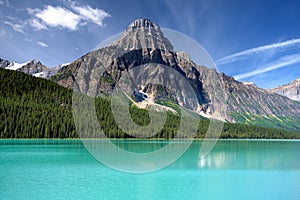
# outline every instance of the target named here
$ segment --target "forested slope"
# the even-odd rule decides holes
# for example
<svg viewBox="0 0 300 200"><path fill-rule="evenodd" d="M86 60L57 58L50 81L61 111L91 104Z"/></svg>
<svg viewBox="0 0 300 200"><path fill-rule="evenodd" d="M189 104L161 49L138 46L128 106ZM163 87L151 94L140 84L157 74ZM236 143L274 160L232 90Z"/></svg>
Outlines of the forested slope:
<svg viewBox="0 0 300 200"><path fill-rule="evenodd" d="M48 80L34 77L20 72L12 71L0 68L0 138L78 138L72 115L72 91L56 84ZM290 132L280 129L273 129L255 126L251 126L240 124L225 123L221 138L300 138L300 133ZM113 118L109 98L97 98L95 103L99 121L104 130L105 134L109 137L114 138L126 138L130 137L120 129L117 126ZM164 127L154 138L172 138L177 132L179 124L180 116L172 113L168 111L167 121ZM140 109L132 105L130 108L131 115L135 122L141 125L149 123L148 111ZM197 137L204 138L209 124L209 120L199 120L199 127Z"/></svg>

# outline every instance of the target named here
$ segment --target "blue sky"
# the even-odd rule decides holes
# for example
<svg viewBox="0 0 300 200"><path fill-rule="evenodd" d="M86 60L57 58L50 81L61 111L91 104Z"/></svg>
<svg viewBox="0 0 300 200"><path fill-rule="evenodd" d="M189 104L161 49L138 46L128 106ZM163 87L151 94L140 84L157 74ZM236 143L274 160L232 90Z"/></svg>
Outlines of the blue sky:
<svg viewBox="0 0 300 200"><path fill-rule="evenodd" d="M159 0L100 0L96 1L88 0L41 0L0 0L0 57L12 61L23 62L33 59L38 59L47 66L52 67L62 63L71 62L90 51L102 41L114 34L124 31L131 21L137 18L148 18L157 23L162 27L172 29L186 34L202 45L208 52L216 63L219 70L240 80L251 81L260 87L268 88L287 83L294 79L300 77L300 4L296 1L273 1L204 0L193 1Z"/></svg>

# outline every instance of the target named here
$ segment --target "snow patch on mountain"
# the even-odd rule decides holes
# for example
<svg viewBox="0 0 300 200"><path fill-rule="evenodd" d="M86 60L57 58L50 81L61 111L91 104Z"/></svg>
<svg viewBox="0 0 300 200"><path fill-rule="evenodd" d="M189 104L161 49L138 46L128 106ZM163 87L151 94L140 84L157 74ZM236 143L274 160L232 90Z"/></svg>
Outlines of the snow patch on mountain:
<svg viewBox="0 0 300 200"><path fill-rule="evenodd" d="M6 67L6 69L13 70L17 70L28 64L28 63L32 61L29 61L24 63L20 63L14 62L10 64L10 65Z"/></svg>
<svg viewBox="0 0 300 200"><path fill-rule="evenodd" d="M34 60L36 59L26 62L22 63L14 62L16 61L12 62L12 63L6 60L0 58L0 67L3 68L10 70L19 71L33 76L47 79L56 74L58 71L59 70L65 66L69 65L71 63L64 63L51 68L48 67L42 64L39 60Z"/></svg>
<svg viewBox="0 0 300 200"><path fill-rule="evenodd" d="M31 74L36 77L45 78L45 72L37 72L39 73Z"/></svg>

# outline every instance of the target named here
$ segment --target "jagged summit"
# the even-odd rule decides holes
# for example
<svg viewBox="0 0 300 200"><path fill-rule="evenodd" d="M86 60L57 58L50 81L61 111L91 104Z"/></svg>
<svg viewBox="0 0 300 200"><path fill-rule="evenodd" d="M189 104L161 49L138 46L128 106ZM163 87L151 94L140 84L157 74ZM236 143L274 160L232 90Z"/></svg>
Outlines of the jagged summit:
<svg viewBox="0 0 300 200"><path fill-rule="evenodd" d="M174 50L173 46L169 40L165 37L159 26L148 19L137 19L132 22L128 27L121 38L119 40L112 44L112 46L116 46L118 49L122 49L126 51L130 50L147 49L156 49L166 51L172 51Z"/></svg>
<svg viewBox="0 0 300 200"><path fill-rule="evenodd" d="M0 58L0 67L5 69L18 71L31 75L38 77L49 78L49 77L54 74L49 75L50 71L52 72L53 70L42 64L39 60L35 59L23 63L19 63L15 61L11 62Z"/></svg>
<svg viewBox="0 0 300 200"><path fill-rule="evenodd" d="M151 21L150 19L138 19L134 20L128 27L127 30L138 28L159 28L159 26Z"/></svg>

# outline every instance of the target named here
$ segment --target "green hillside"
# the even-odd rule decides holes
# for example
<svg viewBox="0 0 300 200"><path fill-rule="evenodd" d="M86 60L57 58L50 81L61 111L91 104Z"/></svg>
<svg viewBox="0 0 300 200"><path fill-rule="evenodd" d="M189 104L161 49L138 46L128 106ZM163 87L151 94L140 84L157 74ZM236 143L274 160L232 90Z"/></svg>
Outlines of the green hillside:
<svg viewBox="0 0 300 200"><path fill-rule="evenodd" d="M298 116L285 116L265 115L259 115L251 113L231 113L231 115L234 119L240 123L250 125L261 126L270 128L275 127L277 128L295 132L299 132L300 128L300 117Z"/></svg>
<svg viewBox="0 0 300 200"><path fill-rule="evenodd" d="M44 79L38 78L19 72L6 70L1 68L0 69L0 138L78 138L72 115L72 91L60 86L53 82ZM221 138L300 138L300 134L295 132L291 132L281 129L268 128L239 124L225 123ZM111 112L110 99L108 98L97 98L95 103L98 119L107 137L116 138L124 138L131 137L119 129L114 120ZM154 138L173 138L177 132L180 120L180 116L169 112L167 114L167 120L164 127ZM131 105L130 112L133 119L137 124L144 125L149 124L149 116L147 110L140 109L135 106ZM209 124L209 120L199 119L199 126L197 138L204 138Z"/></svg>

